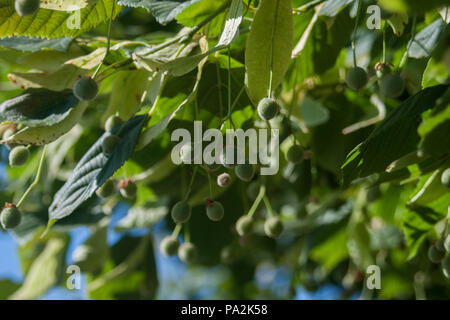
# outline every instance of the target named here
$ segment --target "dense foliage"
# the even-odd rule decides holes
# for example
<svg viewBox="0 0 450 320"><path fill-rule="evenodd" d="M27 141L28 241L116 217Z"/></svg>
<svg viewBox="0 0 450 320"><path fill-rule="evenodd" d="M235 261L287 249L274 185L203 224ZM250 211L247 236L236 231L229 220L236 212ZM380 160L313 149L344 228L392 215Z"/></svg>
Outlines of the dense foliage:
<svg viewBox="0 0 450 320"><path fill-rule="evenodd" d="M186 264L189 274L172 287L194 298L198 283L210 283L210 298L293 298L299 286L311 292L328 283L339 287L342 298L450 298L450 240L448 224L450 212L450 45L448 0L363 0L93 0L41 1L39 9L35 0L0 0L0 131L6 174L0 194L4 208L1 214L1 231L12 233L19 245L18 251L25 280L20 284L0 279L0 298L33 299L44 295L50 287L67 286L67 268L73 261L86 274L88 297L96 299L159 298L164 296L159 289L162 271L157 257ZM171 157L177 142L170 140L173 130L184 127L194 136L194 120L200 120L204 129L278 129L280 142L279 172L274 175L262 175L260 164L175 164ZM71 235L88 226L91 236L68 257ZM381 288L370 290L366 285L373 264L380 268ZM258 281L265 272L274 277L273 286L261 286ZM191 144L178 151L182 160L191 160ZM282 272L284 290L278 290L275 274ZM119 234L119 240L111 241L111 233ZM128 212L117 221L118 213Z"/></svg>

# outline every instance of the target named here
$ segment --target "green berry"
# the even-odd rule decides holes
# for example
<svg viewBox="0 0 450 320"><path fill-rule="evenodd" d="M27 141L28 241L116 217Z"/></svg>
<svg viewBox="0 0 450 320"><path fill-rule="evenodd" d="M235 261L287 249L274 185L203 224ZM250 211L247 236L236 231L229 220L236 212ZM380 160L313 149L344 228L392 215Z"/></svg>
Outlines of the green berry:
<svg viewBox="0 0 450 320"><path fill-rule="evenodd" d="M378 62L375 66L375 70L378 78L381 79L392 72L391 67L392 64L388 63Z"/></svg>
<svg viewBox="0 0 450 320"><path fill-rule="evenodd" d="M172 218L175 223L183 223L187 222L190 218L191 214L191 208L189 204L185 201L181 201L177 203L176 203L172 209L171 214Z"/></svg>
<svg viewBox="0 0 450 320"><path fill-rule="evenodd" d="M106 131L110 131L114 128L123 123L122 119L119 117L115 115L113 115L109 117L105 123L105 129Z"/></svg>
<svg viewBox="0 0 450 320"><path fill-rule="evenodd" d="M194 263L197 259L197 248L191 243L184 243L179 247L178 254L179 258L184 262L189 264Z"/></svg>
<svg viewBox="0 0 450 320"><path fill-rule="evenodd" d="M272 98L264 98L258 103L257 110L259 115L262 120L266 120L267 121L273 119L278 113L280 108L276 100Z"/></svg>
<svg viewBox="0 0 450 320"><path fill-rule="evenodd" d="M378 185L374 185L374 186L369 187L366 192L366 200L368 203L372 203L378 200L381 196L381 191Z"/></svg>
<svg viewBox="0 0 450 320"><path fill-rule="evenodd" d="M173 236L167 236L161 241L160 246L160 251L166 256L173 256L177 254L179 246L179 242L177 238Z"/></svg>
<svg viewBox="0 0 450 320"><path fill-rule="evenodd" d="M27 16L35 14L39 9L40 4L40 0L15 0L14 4L15 8L15 10L19 16Z"/></svg>
<svg viewBox="0 0 450 320"><path fill-rule="evenodd" d="M206 209L208 218L213 221L221 221L224 215L224 210L223 205L220 203L221 202L209 200L211 201L207 202L207 207Z"/></svg>
<svg viewBox="0 0 450 320"><path fill-rule="evenodd" d="M137 192L137 186L135 182L134 182L130 179L119 180L118 187L120 192L123 197L127 199L132 199L136 196Z"/></svg>
<svg viewBox="0 0 450 320"><path fill-rule="evenodd" d="M237 220L236 225L236 229L239 235L242 236L248 235L252 231L253 227L253 218L247 215L244 215Z"/></svg>
<svg viewBox="0 0 450 320"><path fill-rule="evenodd" d="M83 77L76 82L73 89L74 95L80 100L87 101L91 100L96 97L97 94L99 89L97 84L96 81L89 77Z"/></svg>
<svg viewBox="0 0 450 320"><path fill-rule="evenodd" d="M222 173L224 174L220 174L217 178L217 184L221 187L226 187L230 184L231 180L231 176L227 173Z"/></svg>
<svg viewBox="0 0 450 320"><path fill-rule="evenodd" d="M450 253L450 234L448 235L447 236L444 241L444 247L447 252Z"/></svg>
<svg viewBox="0 0 450 320"><path fill-rule="evenodd" d="M271 218L267 219L264 225L264 229L267 236L274 238L278 238L280 236L284 229L283 224L279 218L277 217L269 217Z"/></svg>
<svg viewBox="0 0 450 320"><path fill-rule="evenodd" d="M28 160L30 156L30 153L29 149L23 146L18 146L13 148L10 152L9 157L9 162L10 166L14 167L17 166L21 166L25 164Z"/></svg>
<svg viewBox="0 0 450 320"><path fill-rule="evenodd" d="M231 246L225 246L221 251L221 256L220 254L221 262L224 264L231 264L235 259L235 249Z"/></svg>
<svg viewBox="0 0 450 320"><path fill-rule="evenodd" d="M13 229L18 226L21 222L22 218L22 215L19 209L13 204L7 203L1 212L0 217L1 224L4 229Z"/></svg>
<svg viewBox="0 0 450 320"><path fill-rule="evenodd" d="M9 127L4 132L2 136L2 140L6 140L13 136L16 132L15 128ZM18 145L16 144L10 143L6 143L5 146L10 150L16 146Z"/></svg>
<svg viewBox="0 0 450 320"><path fill-rule="evenodd" d="M348 71L346 77L347 86L353 90L359 90L365 87L368 81L368 79L367 74L365 70L359 67L353 67Z"/></svg>
<svg viewBox="0 0 450 320"><path fill-rule="evenodd" d="M405 88L405 83L404 79L397 74L388 74L381 80L380 89L381 93L385 96L389 98L396 98L400 96L403 92Z"/></svg>
<svg viewBox="0 0 450 320"><path fill-rule="evenodd" d="M102 198L107 198L114 194L116 190L115 189L115 185L113 180L109 179L96 191L97 196L98 196Z"/></svg>
<svg viewBox="0 0 450 320"><path fill-rule="evenodd" d="M235 167L235 173L236 175L239 179L247 182L252 180L253 177L255 172L253 165L249 164L240 164Z"/></svg>
<svg viewBox="0 0 450 320"><path fill-rule="evenodd" d="M304 157L304 153L303 148L298 145L292 145L288 150L286 154L286 159L290 162L296 164L301 162L302 161Z"/></svg>
<svg viewBox="0 0 450 320"><path fill-rule="evenodd" d="M110 156L114 151L117 145L119 144L120 140L119 136L111 134L112 135L109 135L105 136L102 142L102 150L105 155Z"/></svg>
<svg viewBox="0 0 450 320"><path fill-rule="evenodd" d="M260 187L261 187L259 183L255 181L255 182L250 183L248 187L247 188L247 194L250 200L255 200L257 197L259 193Z"/></svg>
<svg viewBox="0 0 450 320"><path fill-rule="evenodd" d="M445 256L445 252L443 251L438 250L434 245L431 245L428 251L428 257L431 262L435 263L439 263L443 260Z"/></svg>
<svg viewBox="0 0 450 320"><path fill-rule="evenodd" d="M444 187L450 189L450 167L443 172L441 177L441 181Z"/></svg>

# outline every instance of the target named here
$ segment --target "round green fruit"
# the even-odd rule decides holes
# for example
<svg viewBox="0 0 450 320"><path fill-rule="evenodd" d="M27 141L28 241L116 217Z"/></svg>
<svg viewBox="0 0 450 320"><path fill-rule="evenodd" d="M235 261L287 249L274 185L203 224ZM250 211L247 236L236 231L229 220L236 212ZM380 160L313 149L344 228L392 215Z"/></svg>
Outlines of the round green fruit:
<svg viewBox="0 0 450 320"><path fill-rule="evenodd" d="M278 238L281 234L283 232L284 228L282 221L277 217L269 217L271 218L267 219L264 225L264 228L266 235L272 238Z"/></svg>
<svg viewBox="0 0 450 320"><path fill-rule="evenodd" d="M15 128L9 127L4 132L2 136L2 140L6 140L13 136L16 132ZM10 150L16 146L17 146L17 144L7 143L4 145Z"/></svg>
<svg viewBox="0 0 450 320"><path fill-rule="evenodd" d="M19 16L27 16L35 14L39 9L40 5L40 1L38 0L15 0L14 3L15 10Z"/></svg>
<svg viewBox="0 0 450 320"><path fill-rule="evenodd" d="M346 77L347 86L353 90L359 90L365 87L368 81L368 79L367 74L365 70L359 67L353 67L348 71Z"/></svg>
<svg viewBox="0 0 450 320"><path fill-rule="evenodd" d="M438 250L434 245L431 245L428 251L428 257L431 262L435 263L439 263L443 260L445 256L445 252L443 251Z"/></svg>
<svg viewBox="0 0 450 320"><path fill-rule="evenodd" d="M87 101L91 100L96 97L97 94L99 89L97 84L96 81L89 77L83 77L76 82L73 89L74 94L78 99L83 101Z"/></svg>
<svg viewBox="0 0 450 320"><path fill-rule="evenodd" d="M22 218L22 215L19 209L13 204L11 204L7 203L1 212L0 217L1 224L4 229L13 229L17 227L21 222Z"/></svg>
<svg viewBox="0 0 450 320"><path fill-rule="evenodd" d="M123 123L122 119L119 117L115 115L113 115L109 117L105 123L105 130L108 131L112 131L112 129Z"/></svg>
<svg viewBox="0 0 450 320"><path fill-rule="evenodd" d="M238 233L240 236L244 236L249 234L252 232L253 226L253 218L247 215L244 215L237 220L236 225L236 229Z"/></svg>
<svg viewBox="0 0 450 320"><path fill-rule="evenodd" d="M236 175L239 179L247 182L252 180L253 177L255 172L253 165L249 164L240 164L235 167L235 173Z"/></svg>
<svg viewBox="0 0 450 320"><path fill-rule="evenodd" d="M107 198L111 196L115 193L115 185L113 180L109 179L96 191L97 196L101 197L102 198Z"/></svg>
<svg viewBox="0 0 450 320"><path fill-rule="evenodd" d="M450 234L448 235L447 236L444 241L444 247L447 252L450 253Z"/></svg>
<svg viewBox="0 0 450 320"><path fill-rule="evenodd" d="M220 202L216 201L212 201L207 204L207 208L206 209L208 218L213 221L217 221L215 222L222 220L224 215L224 208L222 204Z"/></svg>
<svg viewBox="0 0 450 320"><path fill-rule="evenodd" d="M381 93L386 97L391 98L396 98L400 96L403 92L405 88L405 83L404 79L397 74L388 74L381 80L380 89Z"/></svg>
<svg viewBox="0 0 450 320"><path fill-rule="evenodd" d="M105 136L102 142L102 151L106 156L110 156L114 151L117 145L119 144L120 140L119 136L111 134L112 135L109 135Z"/></svg>
<svg viewBox="0 0 450 320"><path fill-rule="evenodd" d="M273 119L278 113L280 108L276 100L272 98L263 98L258 104L257 108L258 114L262 120L266 120L267 121Z"/></svg>
<svg viewBox="0 0 450 320"><path fill-rule="evenodd" d="M136 183L129 179L126 179L119 181L118 186L120 192L123 197L127 199L132 199L136 196L137 192L137 187Z"/></svg>
<svg viewBox="0 0 450 320"><path fill-rule="evenodd" d="M10 152L9 157L9 163L11 167L21 166L25 164L28 160L30 156L30 152L29 149L23 146L18 146L13 148Z"/></svg>
<svg viewBox="0 0 450 320"><path fill-rule="evenodd" d="M288 150L286 154L286 159L290 162L295 164L299 163L303 160L304 156L304 153L303 148L297 145L292 145Z"/></svg>
<svg viewBox="0 0 450 320"><path fill-rule="evenodd" d="M171 211L171 216L174 222L177 223L183 223L187 222L190 218L191 214L191 208L189 204L185 201L180 201L174 205Z"/></svg>
<svg viewBox="0 0 450 320"><path fill-rule="evenodd" d="M188 242L189 243L184 243L179 247L178 254L179 258L184 262L189 264L194 263L197 259L197 249L193 244Z"/></svg>
<svg viewBox="0 0 450 320"><path fill-rule="evenodd" d="M388 63L378 62L375 66L375 70L378 78L381 79L392 72L391 68L392 64Z"/></svg>
<svg viewBox="0 0 450 320"><path fill-rule="evenodd" d="M450 189L450 167L443 172L441 177L441 181L444 187Z"/></svg>
<svg viewBox="0 0 450 320"><path fill-rule="evenodd" d="M179 246L179 242L177 238L173 236L167 236L161 241L160 246L160 251L166 256L173 256L177 254Z"/></svg>
<svg viewBox="0 0 450 320"><path fill-rule="evenodd" d="M221 173L217 178L217 184L221 187L226 187L230 184L231 180L231 176L227 173Z"/></svg>

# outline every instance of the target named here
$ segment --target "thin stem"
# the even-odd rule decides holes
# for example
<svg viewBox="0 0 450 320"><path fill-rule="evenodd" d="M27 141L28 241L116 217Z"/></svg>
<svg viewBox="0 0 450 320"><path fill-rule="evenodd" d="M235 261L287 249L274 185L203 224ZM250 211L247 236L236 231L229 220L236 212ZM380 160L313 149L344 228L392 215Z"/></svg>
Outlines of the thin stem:
<svg viewBox="0 0 450 320"><path fill-rule="evenodd" d="M107 42L106 51L101 63L99 64L92 77L94 79L95 79L100 69L104 63L109 53L110 49L110 43L112 26L112 22L114 14L115 6L115 1L112 2L112 6L111 15L109 21L107 36Z"/></svg>
<svg viewBox="0 0 450 320"><path fill-rule="evenodd" d="M274 47L274 43L276 31L276 27L278 18L278 14L279 0L277 0L274 21L274 27L272 31L271 47L270 58L270 69L269 80L268 97L272 97L273 85L273 63Z"/></svg>
<svg viewBox="0 0 450 320"><path fill-rule="evenodd" d="M325 0L316 0L312 1L299 7L300 8L293 9L294 13L298 14L303 13L313 8L317 5L323 3L321 2L325 2Z"/></svg>
<svg viewBox="0 0 450 320"><path fill-rule="evenodd" d="M192 187L198 168L199 167L195 166L194 169L189 185L184 198L184 202L185 200L186 202L189 197Z"/></svg>
<svg viewBox="0 0 450 320"><path fill-rule="evenodd" d="M262 184L259 191L258 195L249 211L247 215L251 217L253 216L261 201L264 197L265 195L266 189L264 184Z"/></svg>
<svg viewBox="0 0 450 320"><path fill-rule="evenodd" d="M264 194L263 200L267 209L269 213L270 217L274 217L275 215L269 200L267 196L265 195Z"/></svg>
<svg viewBox="0 0 450 320"><path fill-rule="evenodd" d="M383 30L383 47L382 58L382 62L383 64L386 63L386 57L387 53L386 52L386 32L387 26L386 21L384 21Z"/></svg>
<svg viewBox="0 0 450 320"><path fill-rule="evenodd" d="M46 152L47 145L45 145L42 152L41 157L38 168L35 180L34 181L28 188L23 195L17 204L16 207L19 208L20 206L34 187L39 183L40 178L44 161Z"/></svg>
<svg viewBox="0 0 450 320"><path fill-rule="evenodd" d="M179 234L182 228L182 224L177 224L174 229L172 233L173 238L174 237L177 237Z"/></svg>
<svg viewBox="0 0 450 320"><path fill-rule="evenodd" d="M228 110L227 117L230 123L230 129L232 126L233 130L235 127L231 117L231 74L231 55L230 48L228 45L228 103Z"/></svg>
<svg viewBox="0 0 450 320"><path fill-rule="evenodd" d="M356 19L354 28L353 33L352 45L353 57L354 67L358 66L357 65L356 56L356 46L357 30L359 22L360 14L361 10L362 2L361 0L358 0L358 5Z"/></svg>
<svg viewBox="0 0 450 320"><path fill-rule="evenodd" d="M207 171L205 167L205 171L207 172L208 181L209 185L210 198L213 199L212 183L211 176L208 170Z"/></svg>
<svg viewBox="0 0 450 320"><path fill-rule="evenodd" d="M185 230L184 228L185 234L185 242L188 243L189 243L191 239L190 234L190 228L189 223L186 223L185 226Z"/></svg>

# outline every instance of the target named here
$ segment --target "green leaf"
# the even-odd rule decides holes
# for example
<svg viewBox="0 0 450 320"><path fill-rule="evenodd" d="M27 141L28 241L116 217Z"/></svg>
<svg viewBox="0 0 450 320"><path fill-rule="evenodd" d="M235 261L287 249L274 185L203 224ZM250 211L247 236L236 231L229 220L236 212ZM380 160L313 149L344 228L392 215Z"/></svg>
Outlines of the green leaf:
<svg viewBox="0 0 450 320"><path fill-rule="evenodd" d="M225 0L201 0L190 6L177 15L176 19L179 24L189 27L193 27L198 24L212 14L222 6L225 2Z"/></svg>
<svg viewBox="0 0 450 320"><path fill-rule="evenodd" d="M239 27L242 21L242 13L243 9L242 0L233 0L230 9L229 15L226 21L224 29L217 45L213 48L202 54L179 58L161 65L159 66L159 70L164 71L169 71L170 74L176 76L181 76L191 71L197 67L202 60L213 53L214 53L229 46L239 33Z"/></svg>
<svg viewBox="0 0 450 320"><path fill-rule="evenodd" d="M59 282L62 276L65 254L68 242L63 238L52 238L47 243L44 250L33 263L21 288L12 295L9 299L18 300L28 300L35 299L45 294L48 290Z"/></svg>
<svg viewBox="0 0 450 320"><path fill-rule="evenodd" d="M441 7L448 4L448 0L430 0L426 1L410 0L378 0L379 3L386 9L390 11L397 12L412 12L421 13L429 11L435 8Z"/></svg>
<svg viewBox="0 0 450 320"><path fill-rule="evenodd" d="M387 20L392 29L394 34L399 37L402 35L408 23L409 18L408 14L404 13L395 13Z"/></svg>
<svg viewBox="0 0 450 320"><path fill-rule="evenodd" d="M394 161L415 150L420 139L417 130L419 123L421 114L425 111L434 107L437 99L444 93L448 86L441 85L424 89L404 102L393 111L368 138L347 155L347 159L343 166L344 184L347 185L356 178L365 177L374 173L382 172Z"/></svg>
<svg viewBox="0 0 450 320"><path fill-rule="evenodd" d="M412 207L404 213L402 218L403 222L402 228L406 238L407 245L409 249L409 259L413 258L419 250L421 245L424 241L429 231L433 229L436 223L446 216L439 213L428 207L415 206Z"/></svg>
<svg viewBox="0 0 450 320"><path fill-rule="evenodd" d="M320 10L319 15L326 16L334 17L335 16L343 9L349 4L353 2L355 0L326 0Z"/></svg>
<svg viewBox="0 0 450 320"><path fill-rule="evenodd" d="M75 107L70 110L68 116L61 121L50 126L30 127L26 127L7 139L0 142L2 143L14 143L28 145L40 145L49 144L68 132L78 123L88 105L88 102L81 102Z"/></svg>
<svg viewBox="0 0 450 320"><path fill-rule="evenodd" d="M78 163L71 176L55 195L49 209L49 220L59 220L69 215L85 201L101 186L113 175L115 171L121 167L133 152L142 127L147 119L145 115L143 116L135 116L122 125L120 128L116 127L111 133L119 135L120 141L114 150L113 154L109 156L104 155L102 151L102 142L104 137L110 134L109 132L103 134Z"/></svg>
<svg viewBox="0 0 450 320"><path fill-rule="evenodd" d="M249 95L253 103L257 104L260 100L268 95L270 74L271 74L271 61L273 61L272 71L273 77L272 89L275 89L282 81L291 61L291 55L293 47L294 24L293 20L291 2L290 0L262 0L259 8L255 15L247 41L245 56L245 61L247 76L246 83Z"/></svg>
<svg viewBox="0 0 450 320"><path fill-rule="evenodd" d="M184 0L172 1L150 0L119 0L118 3L125 6L145 8L151 12L159 23L165 25L175 19L182 11L200 0Z"/></svg>
<svg viewBox="0 0 450 320"><path fill-rule="evenodd" d="M0 47L8 48L26 52L35 52L45 48L65 52L67 51L73 39L69 37L58 39L43 39L37 38L15 37L0 39Z"/></svg>
<svg viewBox="0 0 450 320"><path fill-rule="evenodd" d="M40 8L51 9L49 10L68 11L74 11L79 10L88 6L88 5L92 5L96 3L98 1L96 0L44 0L46 1L41 1L40 6Z"/></svg>
<svg viewBox="0 0 450 320"><path fill-rule="evenodd" d="M126 231L135 228L149 228L155 224L163 219L168 213L168 209L166 204L163 205L159 203L151 203L143 207L134 207L129 210L127 216L120 220L115 229L117 231Z"/></svg>
<svg viewBox="0 0 450 320"><path fill-rule="evenodd" d="M425 154L428 154L435 157L438 157L444 154L450 153L450 104L444 110L425 119L418 129L419 134L422 139L421 143L421 147Z"/></svg>
<svg viewBox="0 0 450 320"><path fill-rule="evenodd" d="M441 35L447 26L447 25L440 17L416 35L412 41L409 47L408 53L409 57L418 59L423 58L430 57L434 50L438 44Z"/></svg>
<svg viewBox="0 0 450 320"><path fill-rule="evenodd" d="M301 110L302 116L307 126L310 127L320 125L328 121L329 117L329 111L321 103L306 96L303 100L301 106Z"/></svg>
<svg viewBox="0 0 450 320"><path fill-rule="evenodd" d="M119 117L122 119L128 119L136 113L141 103L141 99L144 92L148 87L150 80L150 74L147 70L141 69L140 70L126 71L120 72L114 79L111 95L108 108L108 113L112 114L117 112Z"/></svg>
<svg viewBox="0 0 450 320"><path fill-rule="evenodd" d="M78 104L78 100L74 95L71 89L60 92L51 91L46 89L29 89L19 96L4 102L0 105L0 121L8 121L32 127L43 126L49 126L60 122L67 117L71 109Z"/></svg>
<svg viewBox="0 0 450 320"><path fill-rule="evenodd" d="M94 5L86 7L74 13L44 9L40 9L37 13L31 16L20 17L14 10L14 0L0 0L0 38L19 36L49 38L76 37L90 30L100 24L109 20L111 13L112 5L114 0L100 0ZM114 12L114 18L122 10L122 6L116 6ZM79 22L79 29L75 24Z"/></svg>
<svg viewBox="0 0 450 320"><path fill-rule="evenodd" d="M1 300L5 300L11 295L18 289L20 288L20 284L12 282L11 280L7 279L1 279L0 282L0 298Z"/></svg>

